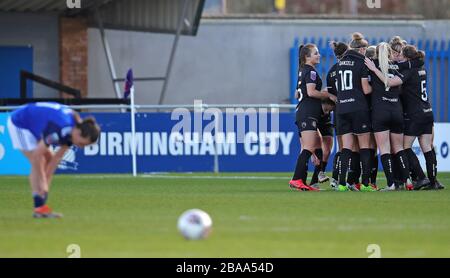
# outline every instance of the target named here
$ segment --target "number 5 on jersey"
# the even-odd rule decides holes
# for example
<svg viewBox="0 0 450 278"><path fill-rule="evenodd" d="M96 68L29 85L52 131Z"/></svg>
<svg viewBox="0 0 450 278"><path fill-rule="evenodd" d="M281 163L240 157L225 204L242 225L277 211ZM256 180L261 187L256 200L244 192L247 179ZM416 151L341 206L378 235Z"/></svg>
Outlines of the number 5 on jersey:
<svg viewBox="0 0 450 278"><path fill-rule="evenodd" d="M424 81L421 81L421 97L424 102L428 101L428 97L426 85L426 80L422 80Z"/></svg>

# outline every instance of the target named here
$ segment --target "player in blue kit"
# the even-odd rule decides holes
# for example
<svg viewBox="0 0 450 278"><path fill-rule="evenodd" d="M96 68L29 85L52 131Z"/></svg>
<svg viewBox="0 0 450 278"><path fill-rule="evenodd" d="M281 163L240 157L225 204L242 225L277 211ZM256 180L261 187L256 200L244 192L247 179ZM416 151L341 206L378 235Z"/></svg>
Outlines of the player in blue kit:
<svg viewBox="0 0 450 278"><path fill-rule="evenodd" d="M74 145L81 148L96 142L100 134L100 129L94 118L90 117L82 120L78 114L66 106L55 103L44 102L25 105L13 112L8 120L8 128L12 143L14 148L20 150L27 157L31 164L31 172L29 177L34 201L34 210L33 217L38 218L60 218L62 215L58 213L54 213L46 203L53 175L60 161L70 146ZM61 146L55 153L49 150L49 145Z"/></svg>

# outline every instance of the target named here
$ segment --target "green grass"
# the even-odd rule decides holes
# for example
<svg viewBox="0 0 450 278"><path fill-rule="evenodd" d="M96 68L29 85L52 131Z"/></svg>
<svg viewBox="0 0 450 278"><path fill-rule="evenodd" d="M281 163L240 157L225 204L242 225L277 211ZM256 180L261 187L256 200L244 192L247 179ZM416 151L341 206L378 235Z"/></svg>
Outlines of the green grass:
<svg viewBox="0 0 450 278"><path fill-rule="evenodd" d="M56 176L50 194L49 204L57 210L64 213L64 219L35 219L31 217L32 208L31 195L26 177L0 177L0 257L67 257L66 247L70 244L78 244L81 248L81 257L358 257L363 258L371 255L365 251L369 244L379 244L382 257L450 257L450 191L414 192L339 193L335 192L306 193L290 191L286 185L291 174L248 174L223 174L216 176L209 174L172 174L133 178L124 175L110 176ZM184 211L191 208L200 208L208 212L213 220L213 232L207 240L194 242L184 240L176 230L177 217ZM440 182L450 185L450 174L440 174ZM254 179L234 178L236 176L258 176ZM383 173L378 175L382 184Z"/></svg>

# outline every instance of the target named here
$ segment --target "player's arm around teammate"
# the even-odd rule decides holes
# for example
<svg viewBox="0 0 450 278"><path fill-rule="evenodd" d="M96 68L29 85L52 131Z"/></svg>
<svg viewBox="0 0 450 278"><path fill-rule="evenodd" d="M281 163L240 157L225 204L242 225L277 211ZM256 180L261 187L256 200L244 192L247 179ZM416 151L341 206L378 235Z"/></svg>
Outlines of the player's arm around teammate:
<svg viewBox="0 0 450 278"><path fill-rule="evenodd" d="M360 33L354 33L350 44L350 48L339 62L337 69L338 91L337 113L338 117L338 127L339 131L342 135L343 146L339 168L339 191L348 191L347 180L347 175L350 161L355 140L353 135L357 135L357 140L360 147L362 170L362 182L361 191L375 191L369 184L372 160L370 146L371 122L369 112L369 107L365 96L371 93L372 89L369 83L369 71L364 64L364 54L369 44Z"/></svg>
<svg viewBox="0 0 450 278"><path fill-rule="evenodd" d="M405 130L404 147L407 154L411 169L415 174L417 181L415 185L416 191L422 188L431 189L443 189L442 185L436 180L437 170L437 162L436 155L433 148L433 143L434 117L432 111L432 107L428 99L427 82L427 71L421 67L419 68L403 69L402 88L403 102L406 116L405 125ZM403 48L402 52L402 56L408 64L417 59L424 61L425 55L422 51L418 51L415 46L409 45ZM423 153L425 157L428 179L427 181L415 154L412 150L412 145L417 137Z"/></svg>
<svg viewBox="0 0 450 278"><path fill-rule="evenodd" d="M409 166L408 159L403 147L404 129L403 107L400 99L402 79L403 75L397 70L398 68L392 59L392 50L388 43L380 43L377 48L378 58L377 62L378 66L372 61L367 58L365 62L371 71L375 73L373 83L374 91L372 95L372 104L373 108L372 119L373 128L376 141L381 154L381 158L388 184L387 190L396 190L405 184L409 190L412 186L409 181ZM397 173L398 177L394 177L394 173Z"/></svg>

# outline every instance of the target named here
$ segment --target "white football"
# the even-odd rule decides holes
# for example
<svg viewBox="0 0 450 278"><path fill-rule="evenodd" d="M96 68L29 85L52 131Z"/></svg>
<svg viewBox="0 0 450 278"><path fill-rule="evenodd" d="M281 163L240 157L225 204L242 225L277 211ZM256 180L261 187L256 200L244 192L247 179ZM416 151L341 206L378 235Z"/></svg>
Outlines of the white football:
<svg viewBox="0 0 450 278"><path fill-rule="evenodd" d="M212 226L212 221L210 216L205 212L199 209L193 209L186 211L179 217L177 226L179 231L183 236L185 238L189 240L196 240L205 239L210 234Z"/></svg>

